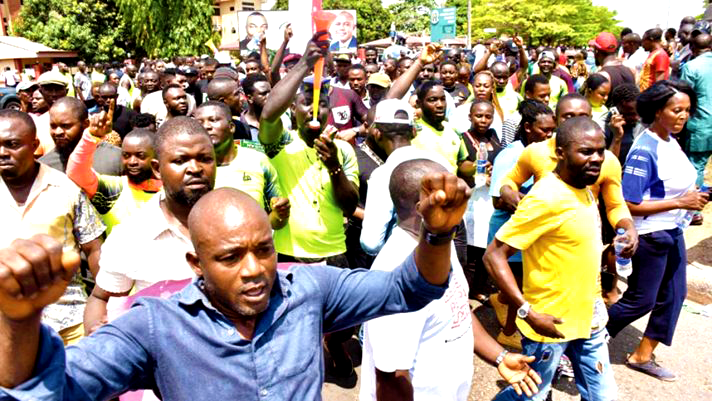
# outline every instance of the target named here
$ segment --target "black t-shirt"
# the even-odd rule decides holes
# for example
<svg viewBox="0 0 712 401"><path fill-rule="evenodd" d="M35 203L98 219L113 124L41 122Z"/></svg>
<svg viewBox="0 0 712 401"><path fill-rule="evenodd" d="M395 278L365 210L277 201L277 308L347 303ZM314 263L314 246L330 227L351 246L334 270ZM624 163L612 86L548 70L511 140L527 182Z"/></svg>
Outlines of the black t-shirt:
<svg viewBox="0 0 712 401"><path fill-rule="evenodd" d="M445 87L445 89L453 98L456 104L460 104L464 102L464 101L470 97L470 93L467 87L461 83L457 82L451 88Z"/></svg>
<svg viewBox="0 0 712 401"><path fill-rule="evenodd" d="M488 155L487 160L493 164L496 157L502 149L502 147L495 130L491 128L485 134L487 141L492 147L488 146ZM478 145L476 136L466 131L463 135L463 140L465 143L466 148L468 152L467 160L474 162L477 160ZM463 178L470 187L474 187L474 176Z"/></svg>
<svg viewBox="0 0 712 401"><path fill-rule="evenodd" d="M137 113L134 111L124 106L116 106L114 114L113 121L112 129L118 133L122 140L133 128L130 122Z"/></svg>

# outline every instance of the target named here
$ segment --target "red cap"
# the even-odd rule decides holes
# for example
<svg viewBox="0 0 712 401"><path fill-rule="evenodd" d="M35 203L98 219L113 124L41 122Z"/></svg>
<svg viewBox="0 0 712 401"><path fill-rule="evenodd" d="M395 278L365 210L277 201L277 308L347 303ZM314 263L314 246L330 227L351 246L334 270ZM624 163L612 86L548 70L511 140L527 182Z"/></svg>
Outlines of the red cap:
<svg viewBox="0 0 712 401"><path fill-rule="evenodd" d="M606 32L600 32L594 40L589 41L589 45L599 50L610 53L614 52L618 46L618 42L616 38L612 33Z"/></svg>

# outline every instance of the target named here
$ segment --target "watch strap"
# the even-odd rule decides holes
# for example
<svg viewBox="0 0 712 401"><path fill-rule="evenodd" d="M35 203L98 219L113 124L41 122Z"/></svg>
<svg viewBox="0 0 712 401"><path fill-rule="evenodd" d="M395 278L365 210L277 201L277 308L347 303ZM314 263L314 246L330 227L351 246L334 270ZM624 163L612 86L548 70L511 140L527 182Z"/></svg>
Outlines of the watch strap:
<svg viewBox="0 0 712 401"><path fill-rule="evenodd" d="M457 231L457 226L454 226L449 232L445 233L438 234L430 232L427 228L423 225L422 231L425 239L428 244L436 246L443 245L447 244L454 239Z"/></svg>

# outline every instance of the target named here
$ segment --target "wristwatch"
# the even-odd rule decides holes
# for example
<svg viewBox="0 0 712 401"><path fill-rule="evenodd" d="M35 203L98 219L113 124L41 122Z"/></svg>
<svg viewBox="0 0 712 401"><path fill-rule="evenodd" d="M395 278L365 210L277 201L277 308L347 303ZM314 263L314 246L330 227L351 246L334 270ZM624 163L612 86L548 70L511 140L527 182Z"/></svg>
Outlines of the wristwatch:
<svg viewBox="0 0 712 401"><path fill-rule="evenodd" d="M526 302L520 306L517 311L517 317L524 320L528 317L529 312L531 308L530 302Z"/></svg>
<svg viewBox="0 0 712 401"><path fill-rule="evenodd" d="M495 366L499 366L502 362L505 357L509 352L505 348L497 357L495 361Z"/></svg>
<svg viewBox="0 0 712 401"><path fill-rule="evenodd" d="M426 241L430 245L438 246L440 245L444 245L448 243L454 239L457 231L457 226L454 226L450 231L446 233L437 234L430 232L423 224L422 231Z"/></svg>

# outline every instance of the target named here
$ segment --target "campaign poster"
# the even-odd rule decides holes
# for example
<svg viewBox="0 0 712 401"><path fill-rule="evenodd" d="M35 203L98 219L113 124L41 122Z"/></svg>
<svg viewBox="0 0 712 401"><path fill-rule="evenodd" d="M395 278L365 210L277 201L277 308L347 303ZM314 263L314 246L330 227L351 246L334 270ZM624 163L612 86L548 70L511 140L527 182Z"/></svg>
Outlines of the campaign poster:
<svg viewBox="0 0 712 401"><path fill-rule="evenodd" d="M259 41L262 35L266 35L268 49L277 50L283 42L285 27L292 21L294 14L287 11L238 11L237 16L238 33L240 40L240 54L245 55L255 51L259 51ZM329 49L333 52L356 52L358 44L357 37L357 15L355 10L324 10L335 15L329 29L331 44ZM302 53L307 42L303 43L290 43L290 51ZM295 32L291 42L298 38L311 38L311 32Z"/></svg>

